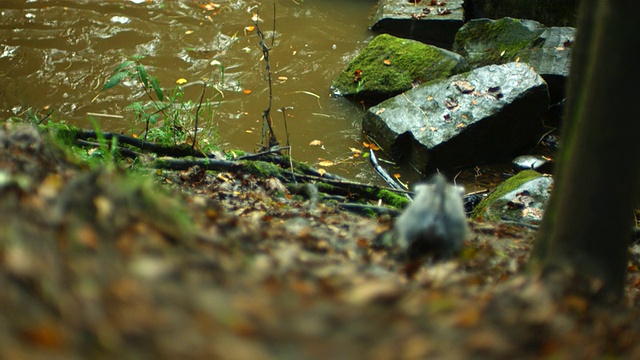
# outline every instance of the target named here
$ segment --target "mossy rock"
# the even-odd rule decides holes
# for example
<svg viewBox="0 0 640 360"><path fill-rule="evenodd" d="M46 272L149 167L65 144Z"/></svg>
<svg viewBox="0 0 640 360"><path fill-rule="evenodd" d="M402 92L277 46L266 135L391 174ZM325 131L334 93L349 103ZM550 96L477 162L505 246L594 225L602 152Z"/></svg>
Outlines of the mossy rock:
<svg viewBox="0 0 640 360"><path fill-rule="evenodd" d="M522 222L537 223L542 217L543 208L546 204L553 183L553 179L538 172L533 170L524 170L502 183L485 199L475 208L471 218L478 220L493 221L504 219ZM526 197L524 204L522 200Z"/></svg>
<svg viewBox="0 0 640 360"><path fill-rule="evenodd" d="M575 29L568 27L547 27L535 21L504 18L499 20L479 19L470 21L458 31L453 47L454 51L463 56L472 69L494 64L498 65L516 61L526 63L545 79L548 84L551 97L553 103L560 101L565 95L565 84L569 74L571 54L571 46L575 37Z"/></svg>
<svg viewBox="0 0 640 360"><path fill-rule="evenodd" d="M518 60L526 62L534 42L545 29L543 25L535 21L509 18L504 18L499 20L481 19L473 20L464 25L458 32L454 43L453 50L464 57L472 68L475 68L492 64L502 64Z"/></svg>
<svg viewBox="0 0 640 360"><path fill-rule="evenodd" d="M410 89L416 84L446 77L466 71L467 67L463 58L459 55L452 52L412 40L398 38L387 34L381 34L372 40L369 44L339 75L332 86L337 94L361 99L373 104L399 94Z"/></svg>

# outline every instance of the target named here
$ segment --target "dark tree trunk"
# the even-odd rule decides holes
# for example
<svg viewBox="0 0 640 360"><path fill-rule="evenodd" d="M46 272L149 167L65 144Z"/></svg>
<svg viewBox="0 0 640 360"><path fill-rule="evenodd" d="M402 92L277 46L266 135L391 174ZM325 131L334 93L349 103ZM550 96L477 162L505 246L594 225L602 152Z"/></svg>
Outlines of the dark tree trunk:
<svg viewBox="0 0 640 360"><path fill-rule="evenodd" d="M637 89L640 85L640 66L637 57L640 52L640 0L582 0L577 28L577 37L573 52L562 146L554 190L539 233L531 264L534 269L542 269L546 275L569 275L563 279L582 280L588 292L619 296L623 292L626 272L627 252L631 231L634 196L640 180L639 171L640 100Z"/></svg>

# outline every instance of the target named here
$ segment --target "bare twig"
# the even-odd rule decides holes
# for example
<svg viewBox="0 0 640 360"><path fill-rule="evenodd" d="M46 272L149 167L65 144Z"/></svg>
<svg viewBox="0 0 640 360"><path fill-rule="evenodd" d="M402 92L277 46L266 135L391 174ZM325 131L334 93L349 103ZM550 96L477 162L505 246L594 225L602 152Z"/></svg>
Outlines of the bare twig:
<svg viewBox="0 0 640 360"><path fill-rule="evenodd" d="M287 122L286 110L291 108L289 107L285 107L283 106L278 110L282 112L285 130L286 138L286 146L290 149L286 152L289 156L290 164L290 169L292 173L294 171L293 164L291 152L290 139Z"/></svg>
<svg viewBox="0 0 640 360"><path fill-rule="evenodd" d="M198 124L199 113L203 100L207 85L207 82L203 82L203 87L200 96L197 108L196 109L195 117L194 132L192 147L193 151L197 142Z"/></svg>
<svg viewBox="0 0 640 360"><path fill-rule="evenodd" d="M42 124L45 120L51 116L54 111L54 109L51 109L43 118L38 121L38 125Z"/></svg>
<svg viewBox="0 0 640 360"><path fill-rule="evenodd" d="M270 115L273 97L272 79L271 74L272 76L269 54L270 48L265 45L264 38L264 34L259 27L258 20L259 17L256 17L255 25L259 39L259 43L265 62L265 68L267 77L269 93L268 106L262 113L263 122L262 139L262 150L276 146L278 146L278 142L275 136L273 129L271 115ZM274 28L272 36L272 47L274 43L275 31L275 3L274 6Z"/></svg>

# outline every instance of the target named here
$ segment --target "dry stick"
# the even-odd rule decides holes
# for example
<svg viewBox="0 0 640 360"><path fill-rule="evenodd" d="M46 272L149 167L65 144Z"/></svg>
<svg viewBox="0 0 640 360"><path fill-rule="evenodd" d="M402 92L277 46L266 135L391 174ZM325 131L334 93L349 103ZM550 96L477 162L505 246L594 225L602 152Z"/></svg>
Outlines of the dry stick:
<svg viewBox="0 0 640 360"><path fill-rule="evenodd" d="M198 126L199 113L202 103L204 95L206 90L207 84L206 82L203 82L203 87L200 96L197 108L196 109L195 119L194 130L194 134L192 146L192 151L193 149L194 151L197 140Z"/></svg>
<svg viewBox="0 0 640 360"><path fill-rule="evenodd" d="M55 109L51 109L43 118L38 121L38 125L40 125L48 118L53 114L54 110Z"/></svg>
<svg viewBox="0 0 640 360"><path fill-rule="evenodd" d="M275 153L279 153L284 150L289 150L291 149L287 146L288 147L279 147L266 150L258 153L246 155L241 156L236 158L235 160L248 160L257 159L263 157L263 156Z"/></svg>
<svg viewBox="0 0 640 360"><path fill-rule="evenodd" d="M255 26L260 40L259 44L265 60L265 68L267 75L269 94L268 107L262 113L263 122L262 141L263 150L278 145L278 142L275 136L275 131L274 133L270 114L273 96L272 83L272 75L269 57L269 52L270 50L266 45L264 41L264 33L260 30L258 22L258 17L256 17ZM274 27L272 37L272 47L274 46L275 32L275 2L274 5ZM268 138L266 146L265 145L265 137ZM265 122L267 126L265 128Z"/></svg>
<svg viewBox="0 0 640 360"><path fill-rule="evenodd" d="M281 107L280 110L283 114L284 125L285 129L286 139L286 145L289 149L288 151L290 167L291 172L294 172L292 158L289 133L288 128L286 116L286 111L287 107ZM294 182L296 181L294 177Z"/></svg>

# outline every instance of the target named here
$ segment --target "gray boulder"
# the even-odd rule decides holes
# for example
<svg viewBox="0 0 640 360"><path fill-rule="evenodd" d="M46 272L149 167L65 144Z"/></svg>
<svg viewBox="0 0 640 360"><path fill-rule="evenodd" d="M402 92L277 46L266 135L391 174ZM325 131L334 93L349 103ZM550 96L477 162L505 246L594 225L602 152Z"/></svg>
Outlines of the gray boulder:
<svg viewBox="0 0 640 360"><path fill-rule="evenodd" d="M501 64L516 61L525 62L532 66L548 83L551 98L553 103L561 100L564 96L565 83L569 73L571 50L575 35L575 29L568 27L547 27L535 21L505 18L498 20L481 19L468 21L457 33L453 47L454 51L464 56L471 69L492 64Z"/></svg>
<svg viewBox="0 0 640 360"><path fill-rule="evenodd" d="M363 131L377 142L386 152L397 160L407 162L428 174L440 170L444 171L497 159L509 155L518 155L535 145L543 132L541 117L549 106L547 86L543 79L525 63L509 63L502 65L491 65L458 75L424 84L370 108L366 113L363 122Z"/></svg>
<svg viewBox="0 0 640 360"><path fill-rule="evenodd" d="M378 9L372 19L371 30L380 33L387 33L398 37L414 39L429 44L450 49L457 31L464 23L464 17L463 0L449 0L445 1L439 0L433 6L431 0L423 0L416 3L407 1L389 0L381 0L378 5Z"/></svg>

